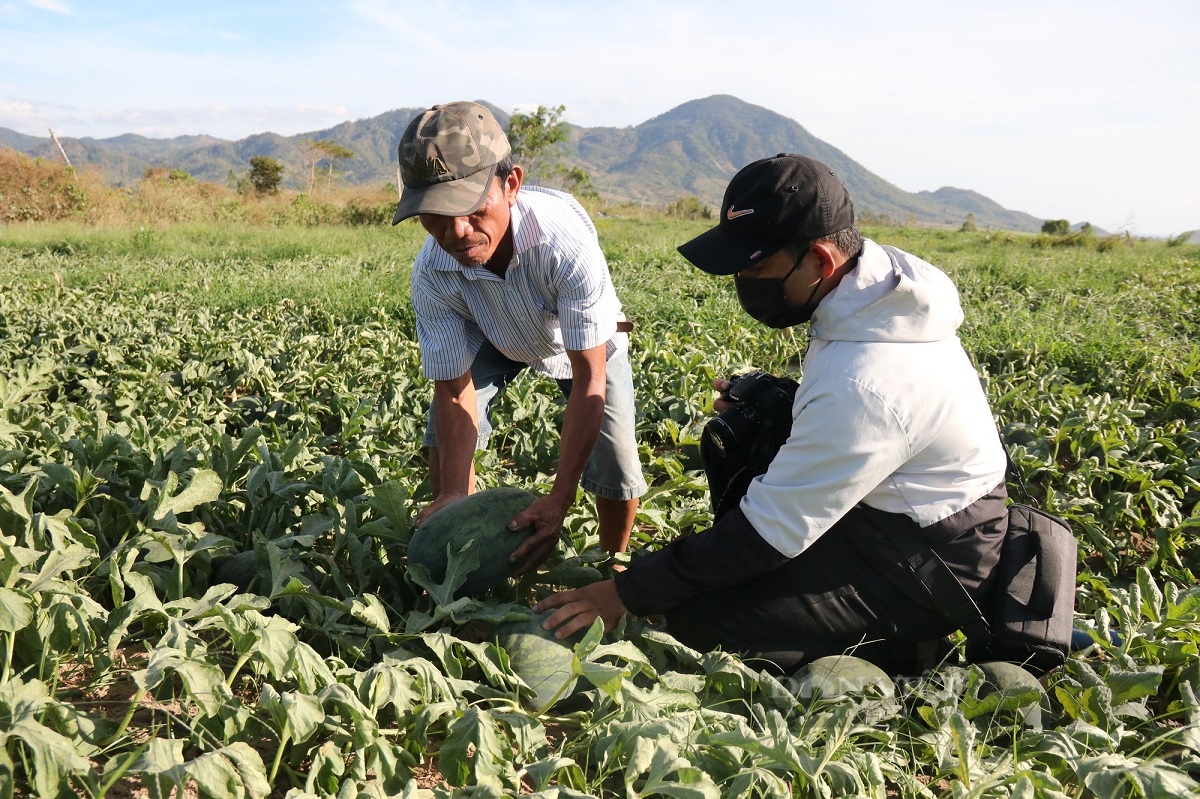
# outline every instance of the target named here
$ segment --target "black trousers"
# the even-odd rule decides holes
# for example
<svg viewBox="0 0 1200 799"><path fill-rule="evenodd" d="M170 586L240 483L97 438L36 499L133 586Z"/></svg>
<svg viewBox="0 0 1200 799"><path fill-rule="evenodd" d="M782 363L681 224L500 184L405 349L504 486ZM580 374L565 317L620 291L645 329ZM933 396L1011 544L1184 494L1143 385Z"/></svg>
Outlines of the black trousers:
<svg viewBox="0 0 1200 799"><path fill-rule="evenodd" d="M802 664L826 655L851 654L871 661L893 674L920 672L930 643L953 632L956 626L942 618L905 569L893 541L897 525L917 529L909 518L861 507L852 510L805 551L773 571L742 584L697 595L665 613L669 632L683 643L702 651L719 648L740 654L753 665L777 673L789 673ZM956 538L933 550L955 555L968 571L977 564L985 576L994 564L1003 535L1004 493L1002 485L963 515ZM990 587L990 581L965 579L964 583L978 600ZM980 513L989 519L980 524Z"/></svg>

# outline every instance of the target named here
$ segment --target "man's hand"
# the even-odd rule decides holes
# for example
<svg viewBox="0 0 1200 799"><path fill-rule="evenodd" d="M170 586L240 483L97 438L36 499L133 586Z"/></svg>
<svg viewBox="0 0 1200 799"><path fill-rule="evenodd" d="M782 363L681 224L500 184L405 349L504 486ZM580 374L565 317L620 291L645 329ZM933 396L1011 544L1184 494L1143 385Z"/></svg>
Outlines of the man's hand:
<svg viewBox="0 0 1200 799"><path fill-rule="evenodd" d="M563 503L552 493L536 500L526 509L513 518L508 525L511 530L520 530L532 525L536 529L517 548L509 558L509 562L514 574L520 575L534 569L546 560L553 551L558 542L563 522L569 503Z"/></svg>
<svg viewBox="0 0 1200 799"><path fill-rule="evenodd" d="M723 412L734 405L735 401L727 399L729 390L732 385L729 380L722 378L715 378L710 385L721 394L714 402L714 409L718 414Z"/></svg>
<svg viewBox="0 0 1200 799"><path fill-rule="evenodd" d="M460 491L443 491L431 502L427 505L418 513L414 523L414 527L418 526L439 509L455 501L466 497L468 493Z"/></svg>
<svg viewBox="0 0 1200 799"><path fill-rule="evenodd" d="M613 629L627 611L618 593L613 579L590 584L581 588L553 594L534 605L535 612L558 608L546 621L543 626L549 630L554 630L556 639L563 639L579 630L588 628L596 618L602 618L606 632Z"/></svg>

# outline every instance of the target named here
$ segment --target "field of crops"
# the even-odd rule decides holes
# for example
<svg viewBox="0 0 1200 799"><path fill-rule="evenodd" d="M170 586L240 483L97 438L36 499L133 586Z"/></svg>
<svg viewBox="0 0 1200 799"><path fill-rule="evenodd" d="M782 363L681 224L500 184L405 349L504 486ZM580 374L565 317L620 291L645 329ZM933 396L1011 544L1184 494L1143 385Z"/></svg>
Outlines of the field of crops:
<svg viewBox="0 0 1200 799"><path fill-rule="evenodd" d="M980 669L951 660L935 671L901 680L895 694L874 688L815 696L724 653L687 650L654 620L631 620L614 636L591 635L576 647L570 671L581 692L572 701L538 709L490 629L528 614L531 600L612 568L595 555L595 517L586 499L568 517L561 547L539 575L477 599L452 599L454 574L443 585L404 565L412 515L429 496L419 444L432 387L421 378L406 283L421 231L411 223L394 228L234 228L101 229L6 226L0 236L0 797L155 796L255 797L508 796L578 797L909 796L946 797L1197 796L1200 785L1200 344L1200 247L1115 238L1103 241L906 229L864 231L942 265L960 285L968 320L960 334L984 378L1003 434L1032 494L1073 523L1082 544L1076 627L1098 631L1094 647L1026 692L990 694ZM729 282L691 270L672 249L701 228L679 221L604 218L598 221L618 291L637 327L632 346L643 465L653 486L638 515L635 550L705 527L709 514L696 437L712 410L711 378L752 367L796 371L803 333L768 331L741 314ZM548 490L563 403L552 381L522 376L499 404L494 448L476 460L480 483Z"/></svg>

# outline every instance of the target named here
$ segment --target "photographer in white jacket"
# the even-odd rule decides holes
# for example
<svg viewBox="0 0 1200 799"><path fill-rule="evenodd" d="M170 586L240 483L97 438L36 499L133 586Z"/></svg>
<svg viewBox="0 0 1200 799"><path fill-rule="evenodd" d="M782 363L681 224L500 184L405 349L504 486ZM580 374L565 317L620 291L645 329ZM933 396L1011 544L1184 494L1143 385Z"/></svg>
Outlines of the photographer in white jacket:
<svg viewBox="0 0 1200 799"><path fill-rule="evenodd" d="M844 187L824 164L802 156L783 154L748 165L733 178L726 192L718 226L678 248L687 259L706 272L733 276L742 308L765 325L780 328L810 322L812 336L793 406L791 434L762 476L753 481L737 509L723 515L711 528L636 559L615 580L557 594L540 602L537 609L558 608L546 625L564 636L601 616L610 627L626 612L666 614L669 633L697 649L725 648L783 671L822 656L849 651L897 671L911 668L922 647L954 630L915 581L897 538L914 535L941 557L978 604L988 593L1006 525L1005 456L981 384L955 333L964 318L955 287L943 271L909 254L862 239L854 225L853 206Z"/></svg>

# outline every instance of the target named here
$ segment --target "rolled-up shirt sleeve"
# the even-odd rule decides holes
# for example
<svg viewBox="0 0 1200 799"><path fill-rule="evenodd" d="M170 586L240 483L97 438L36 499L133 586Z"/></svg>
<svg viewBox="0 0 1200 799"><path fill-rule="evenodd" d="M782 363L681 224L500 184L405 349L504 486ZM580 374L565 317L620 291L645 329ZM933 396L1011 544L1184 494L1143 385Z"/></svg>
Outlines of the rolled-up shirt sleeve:
<svg viewBox="0 0 1200 799"><path fill-rule="evenodd" d="M604 344L615 335L620 307L615 292L610 284L607 266L598 244L593 240L580 240L578 250L557 254L558 268L554 271L557 312L565 349L581 351Z"/></svg>

